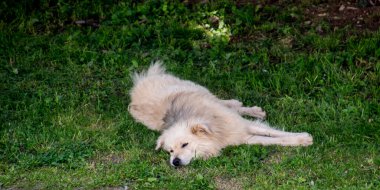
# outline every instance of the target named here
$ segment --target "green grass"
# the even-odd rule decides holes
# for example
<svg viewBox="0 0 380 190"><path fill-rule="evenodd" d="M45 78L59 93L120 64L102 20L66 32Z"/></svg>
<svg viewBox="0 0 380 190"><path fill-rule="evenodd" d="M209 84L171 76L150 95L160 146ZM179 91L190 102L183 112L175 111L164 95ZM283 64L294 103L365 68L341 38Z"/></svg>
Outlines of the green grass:
<svg viewBox="0 0 380 190"><path fill-rule="evenodd" d="M305 5L297 3L257 5L237 5L231 1L211 2L204 4L189 4L160 1L130 2L110 1L58 1L42 0L37 5L30 1L15 2L6 0L0 4L0 188L27 189L88 189L121 188L127 186L131 189L336 189L380 189L380 31L356 31L349 26L335 30L325 23L304 24L305 18L303 12ZM240 99L247 105L259 105L267 111L269 123L291 131L307 131L314 136L314 145L309 147L243 146L226 148L219 157L204 161L199 160L186 167L175 169L167 164L168 156L164 151L154 151L155 141L159 134L133 121L127 110L129 99L128 93L132 84L130 78L131 73L145 69L155 59L162 59L169 71L182 78L194 81L207 87L219 97ZM77 25L74 21L90 19L99 24ZM324 34L319 34L315 29L319 24L323 25Z"/></svg>

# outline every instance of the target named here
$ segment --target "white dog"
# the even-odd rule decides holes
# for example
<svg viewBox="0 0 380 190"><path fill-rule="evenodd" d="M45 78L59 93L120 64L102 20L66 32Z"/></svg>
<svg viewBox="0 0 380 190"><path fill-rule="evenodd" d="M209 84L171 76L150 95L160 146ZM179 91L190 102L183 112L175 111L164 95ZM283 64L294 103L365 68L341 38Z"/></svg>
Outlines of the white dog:
<svg viewBox="0 0 380 190"><path fill-rule="evenodd" d="M311 136L307 133L294 133L286 132L269 127L269 125L259 120L253 121L245 119L240 115L247 115L263 119L266 114L260 107L243 107L241 102L237 100L221 100L212 94L205 88L192 82L179 79L171 75L166 73L160 62L156 62L145 72L139 74L135 73L134 78L134 86L130 92L131 98L131 102L129 106L129 111L134 118L148 127L153 130L160 131L161 135L157 141L156 150L162 148L170 153L170 164L174 166L187 165L194 158L202 158L204 159L218 155L221 149L229 145L252 144L271 145L294 146L307 146L312 144L313 140Z"/></svg>

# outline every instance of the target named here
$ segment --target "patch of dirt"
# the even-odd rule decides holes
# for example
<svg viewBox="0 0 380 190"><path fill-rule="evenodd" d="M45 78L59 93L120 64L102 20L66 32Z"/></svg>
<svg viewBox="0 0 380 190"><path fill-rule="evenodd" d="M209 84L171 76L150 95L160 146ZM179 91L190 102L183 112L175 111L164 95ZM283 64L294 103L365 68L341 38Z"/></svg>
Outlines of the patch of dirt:
<svg viewBox="0 0 380 190"><path fill-rule="evenodd" d="M270 154L267 159L264 160L263 163L271 165L272 164L277 164L281 163L284 159L284 152L274 152Z"/></svg>
<svg viewBox="0 0 380 190"><path fill-rule="evenodd" d="M216 177L215 179L216 189L221 190L238 190L243 189L243 185L242 185L241 181L238 180L234 178L230 178Z"/></svg>
<svg viewBox="0 0 380 190"><path fill-rule="evenodd" d="M314 5L304 11L306 19L305 24L318 23L322 21L326 21L334 28L341 28L347 26L352 26L357 29L362 30L369 29L367 30L375 31L379 29L380 25L380 2L378 3L372 0L372 4L367 0L368 4L365 4L365 0L337 1L329 0L330 1L316 5Z"/></svg>
<svg viewBox="0 0 380 190"><path fill-rule="evenodd" d="M90 160L90 164L93 168L97 167L98 164L119 164L123 162L128 159L127 155L122 153L118 153L104 154L101 153L96 155Z"/></svg>

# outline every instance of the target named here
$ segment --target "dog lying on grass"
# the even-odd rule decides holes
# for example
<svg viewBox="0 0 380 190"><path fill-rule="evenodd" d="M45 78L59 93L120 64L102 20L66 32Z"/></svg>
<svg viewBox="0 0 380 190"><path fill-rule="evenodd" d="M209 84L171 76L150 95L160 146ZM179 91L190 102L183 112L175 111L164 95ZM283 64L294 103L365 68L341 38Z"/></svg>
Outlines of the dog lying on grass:
<svg viewBox="0 0 380 190"><path fill-rule="evenodd" d="M277 145L288 146L307 146L312 144L313 140L311 136L307 133L294 133L286 132L272 128L268 124L258 120L254 121L245 119L240 115L246 115L262 119L267 115L260 107L243 107L241 102L237 100L222 100L213 95L205 88L190 81L182 80L167 73L160 62L156 62L145 72L135 74L133 78L134 85L130 93L131 97L131 102L129 106L129 112L135 119L153 130L161 132L161 134L157 141L156 150L161 148L170 153L170 164L174 166L188 165L192 159L199 158L206 159L210 157L217 156L221 150L227 146L245 144Z"/></svg>

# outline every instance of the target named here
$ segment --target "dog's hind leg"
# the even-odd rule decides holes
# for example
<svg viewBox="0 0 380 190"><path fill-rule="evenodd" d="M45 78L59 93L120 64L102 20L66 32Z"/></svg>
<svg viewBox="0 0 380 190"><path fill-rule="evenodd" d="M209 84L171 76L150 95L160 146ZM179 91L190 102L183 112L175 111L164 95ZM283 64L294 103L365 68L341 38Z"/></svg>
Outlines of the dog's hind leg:
<svg viewBox="0 0 380 190"><path fill-rule="evenodd" d="M250 107L243 107L243 105L240 101L232 99L230 100L221 100L222 103L226 106L236 111L241 115L246 115L254 117L261 119L264 119L266 116L266 112L262 110L262 108L256 106Z"/></svg>
<svg viewBox="0 0 380 190"><path fill-rule="evenodd" d="M221 100L220 99L221 103L230 108L235 109L239 108L243 106L243 103L238 100L232 99L228 100Z"/></svg>
<svg viewBox="0 0 380 190"><path fill-rule="evenodd" d="M304 136L311 136L307 133L297 133L287 132L280 130L272 128L267 124L259 121L249 121L248 128L250 134L255 135L273 137L285 137Z"/></svg>
<svg viewBox="0 0 380 190"><path fill-rule="evenodd" d="M266 113L267 112L263 111L261 107L254 106L252 107L243 107L237 108L238 113L242 115L246 115L254 117L261 119L265 119L266 115Z"/></svg>
<svg viewBox="0 0 380 190"><path fill-rule="evenodd" d="M291 146L308 146L313 144L313 138L309 135L300 135L296 136L276 137L252 136L247 140L247 144L253 144L268 145L272 145Z"/></svg>

